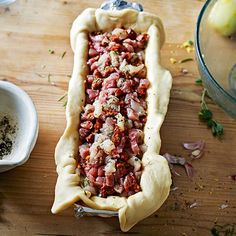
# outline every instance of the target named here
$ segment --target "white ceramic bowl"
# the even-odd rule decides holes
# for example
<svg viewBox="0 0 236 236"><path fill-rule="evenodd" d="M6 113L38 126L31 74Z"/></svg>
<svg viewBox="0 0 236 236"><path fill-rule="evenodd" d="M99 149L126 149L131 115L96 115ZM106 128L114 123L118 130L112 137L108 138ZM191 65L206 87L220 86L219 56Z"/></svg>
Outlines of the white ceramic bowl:
<svg viewBox="0 0 236 236"><path fill-rule="evenodd" d="M38 135L38 127L39 129L37 113L34 105L31 99L22 89L11 83L3 81L0 81L0 115L7 115L13 118L16 122L17 129L16 130L15 140L11 153L3 158L0 162L0 173L11 169L17 166L21 165L27 161L34 146L36 142Z"/></svg>

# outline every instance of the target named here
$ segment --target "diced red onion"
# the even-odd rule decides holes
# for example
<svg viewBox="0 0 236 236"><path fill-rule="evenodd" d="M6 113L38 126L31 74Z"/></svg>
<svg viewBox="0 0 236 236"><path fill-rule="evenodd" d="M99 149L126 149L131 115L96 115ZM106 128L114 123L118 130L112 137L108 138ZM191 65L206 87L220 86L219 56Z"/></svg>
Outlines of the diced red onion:
<svg viewBox="0 0 236 236"><path fill-rule="evenodd" d="M199 141L191 143L183 143L183 147L188 150L197 150L195 149L203 150L205 143L203 140L199 140Z"/></svg>
<svg viewBox="0 0 236 236"><path fill-rule="evenodd" d="M179 189L179 187L175 186L171 188L170 191L175 191Z"/></svg>
<svg viewBox="0 0 236 236"><path fill-rule="evenodd" d="M169 167L172 174L172 175L181 176L174 168L174 165L169 163Z"/></svg>
<svg viewBox="0 0 236 236"><path fill-rule="evenodd" d="M164 156L168 162L172 164L176 164L185 165L186 161L185 158L181 157L174 156L168 153L166 153L162 156Z"/></svg>
<svg viewBox="0 0 236 236"><path fill-rule="evenodd" d="M186 162L184 165L186 172L189 178L192 179L194 175L194 169L192 165L190 163Z"/></svg>
<svg viewBox="0 0 236 236"><path fill-rule="evenodd" d="M189 207L190 208L194 208L198 206L199 204L196 202L192 203Z"/></svg>
<svg viewBox="0 0 236 236"><path fill-rule="evenodd" d="M236 174L232 175L228 176L233 180L236 181Z"/></svg>

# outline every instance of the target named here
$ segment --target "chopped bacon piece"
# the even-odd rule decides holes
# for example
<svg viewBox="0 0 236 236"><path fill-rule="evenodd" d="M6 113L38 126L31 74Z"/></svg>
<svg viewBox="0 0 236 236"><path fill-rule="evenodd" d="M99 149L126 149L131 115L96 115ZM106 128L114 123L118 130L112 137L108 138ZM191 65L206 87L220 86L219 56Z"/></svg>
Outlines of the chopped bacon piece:
<svg viewBox="0 0 236 236"><path fill-rule="evenodd" d="M116 88L117 83L117 79L119 79L119 74L117 73L112 73L108 78L104 79L103 84L102 82L103 88L103 89L114 88Z"/></svg>
<svg viewBox="0 0 236 236"><path fill-rule="evenodd" d="M96 89L100 88L100 87L102 84L103 80L101 78L97 78L95 79L90 83L92 83L91 87L92 89Z"/></svg>
<svg viewBox="0 0 236 236"><path fill-rule="evenodd" d="M133 40L137 37L137 35L135 31L133 29L129 28L128 30L127 28L128 38L129 38Z"/></svg>
<svg viewBox="0 0 236 236"><path fill-rule="evenodd" d="M142 131L138 129L132 129L130 130L129 131L129 137L131 145L131 148L135 155L140 153L140 149L138 145L138 144L140 141L140 139L142 135Z"/></svg>
<svg viewBox="0 0 236 236"><path fill-rule="evenodd" d="M94 126L94 130L96 133L99 129L100 131L100 129L102 126L102 120L98 119L96 119L96 122Z"/></svg>
<svg viewBox="0 0 236 236"><path fill-rule="evenodd" d="M90 85L92 83L94 79L93 75L87 75L87 80Z"/></svg>
<svg viewBox="0 0 236 236"><path fill-rule="evenodd" d="M90 58L87 63L89 66L90 66L98 60L99 56L95 56L97 57ZM88 76L90 76L89 74Z"/></svg>
<svg viewBox="0 0 236 236"><path fill-rule="evenodd" d="M136 192L140 191L140 186L139 186L133 173L131 172L132 173L128 173L130 174L126 176L124 182L124 188L126 192L132 191Z"/></svg>
<svg viewBox="0 0 236 236"><path fill-rule="evenodd" d="M115 68L110 66L106 66L104 70L104 71L101 72L102 76L105 77L106 77L110 74L117 71L116 70Z"/></svg>
<svg viewBox="0 0 236 236"><path fill-rule="evenodd" d="M98 176L95 181L95 184L101 187L105 182L105 177Z"/></svg>
<svg viewBox="0 0 236 236"><path fill-rule="evenodd" d="M114 144L117 145L119 144L121 140L121 136L122 134L118 126L115 126L111 139Z"/></svg>
<svg viewBox="0 0 236 236"><path fill-rule="evenodd" d="M137 91L139 94L144 95L146 94L146 91L149 85L149 81L146 79L141 79L140 82L139 87L138 85Z"/></svg>
<svg viewBox="0 0 236 236"><path fill-rule="evenodd" d="M83 139L87 137L90 132L90 130L84 128L80 128L79 131L80 138Z"/></svg>
<svg viewBox="0 0 236 236"><path fill-rule="evenodd" d="M98 53L95 49L91 48L89 50L89 57L94 57L98 55L99 55L99 51Z"/></svg>
<svg viewBox="0 0 236 236"><path fill-rule="evenodd" d="M96 167L92 167L88 172L90 174L95 178L97 177L98 169Z"/></svg>
<svg viewBox="0 0 236 236"><path fill-rule="evenodd" d="M114 189L118 194L119 192L119 194L123 192L124 188L122 184L118 185L120 184L116 184L114 187Z"/></svg>
<svg viewBox="0 0 236 236"><path fill-rule="evenodd" d="M89 154L90 150L89 152L89 145L87 144L83 144L79 146L79 153L82 158L86 158Z"/></svg>
<svg viewBox="0 0 236 236"><path fill-rule="evenodd" d="M118 43L112 42L111 42L108 47L108 50L111 51L126 51L124 49L126 48L122 45Z"/></svg>
<svg viewBox="0 0 236 236"><path fill-rule="evenodd" d="M95 99L99 94L99 90L87 89L86 91L88 95L90 100L92 101L96 100Z"/></svg>
<svg viewBox="0 0 236 236"><path fill-rule="evenodd" d="M130 80L128 80L124 82L122 88L121 86L121 91L126 94L130 93L132 90L132 81Z"/></svg>
<svg viewBox="0 0 236 236"><path fill-rule="evenodd" d="M94 139L94 134L92 133L90 134L86 137L86 141L89 143L93 143Z"/></svg>
<svg viewBox="0 0 236 236"><path fill-rule="evenodd" d="M86 175L91 184L93 184L95 182L95 178L92 174L88 172L87 174L86 172Z"/></svg>
<svg viewBox="0 0 236 236"><path fill-rule="evenodd" d="M134 50L133 46L127 43L123 43L123 44L127 51L131 53L135 51Z"/></svg>
<svg viewBox="0 0 236 236"><path fill-rule="evenodd" d="M113 174L109 174L105 176L105 182L107 186L112 187L114 186L114 178Z"/></svg>
<svg viewBox="0 0 236 236"><path fill-rule="evenodd" d="M85 121L80 124L81 127L89 130L93 128L93 123L90 121Z"/></svg>
<svg viewBox="0 0 236 236"><path fill-rule="evenodd" d="M109 195L112 195L115 191L114 192L114 187L111 187L104 185L100 188L100 194L98 194L102 197L105 197Z"/></svg>
<svg viewBox="0 0 236 236"><path fill-rule="evenodd" d="M135 121L139 121L139 117L137 113L132 109L131 108L127 108L127 115L130 120Z"/></svg>
<svg viewBox="0 0 236 236"><path fill-rule="evenodd" d="M104 166L100 166L98 169L98 174L96 175L100 176L100 177L105 175Z"/></svg>
<svg viewBox="0 0 236 236"><path fill-rule="evenodd" d="M101 42L104 38L105 37L104 34L99 34L95 35L91 33L90 32L89 37L90 41L95 42Z"/></svg>

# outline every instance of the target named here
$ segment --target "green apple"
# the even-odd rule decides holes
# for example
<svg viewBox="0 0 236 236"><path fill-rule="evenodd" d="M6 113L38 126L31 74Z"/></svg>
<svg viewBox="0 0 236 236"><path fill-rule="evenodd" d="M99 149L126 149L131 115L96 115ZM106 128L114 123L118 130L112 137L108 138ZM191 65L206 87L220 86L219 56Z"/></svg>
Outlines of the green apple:
<svg viewBox="0 0 236 236"><path fill-rule="evenodd" d="M225 36L229 36L235 33L236 31L236 0L218 0L213 7L209 15L208 19L211 26L220 33Z"/></svg>

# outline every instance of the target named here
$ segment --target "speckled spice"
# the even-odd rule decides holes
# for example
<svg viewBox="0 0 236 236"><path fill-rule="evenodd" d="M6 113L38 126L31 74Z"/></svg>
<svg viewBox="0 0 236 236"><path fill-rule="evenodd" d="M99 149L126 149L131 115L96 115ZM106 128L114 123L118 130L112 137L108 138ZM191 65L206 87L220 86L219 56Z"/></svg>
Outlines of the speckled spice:
<svg viewBox="0 0 236 236"><path fill-rule="evenodd" d="M4 156L6 156L10 154L12 150L16 134L16 125L13 119L8 115L0 115L0 160L4 158Z"/></svg>

